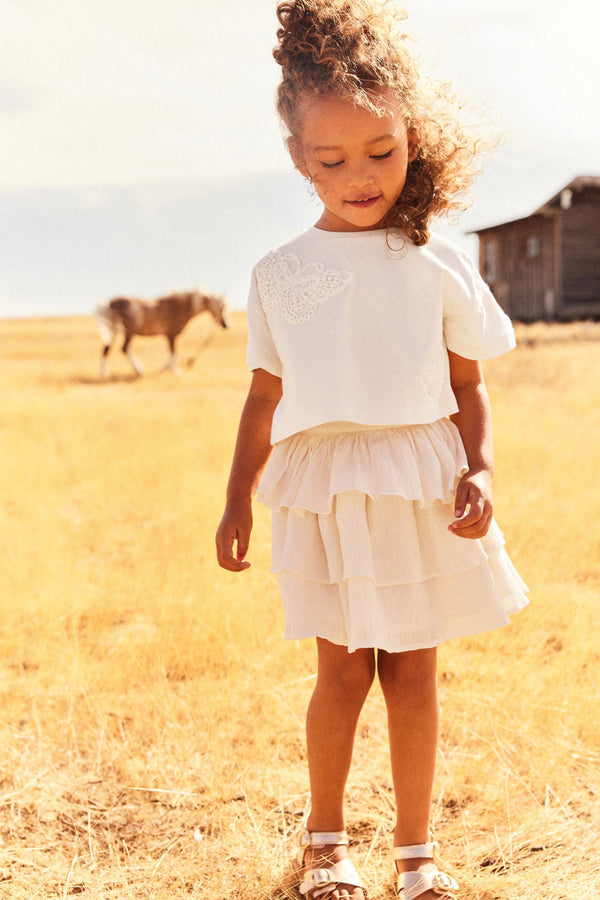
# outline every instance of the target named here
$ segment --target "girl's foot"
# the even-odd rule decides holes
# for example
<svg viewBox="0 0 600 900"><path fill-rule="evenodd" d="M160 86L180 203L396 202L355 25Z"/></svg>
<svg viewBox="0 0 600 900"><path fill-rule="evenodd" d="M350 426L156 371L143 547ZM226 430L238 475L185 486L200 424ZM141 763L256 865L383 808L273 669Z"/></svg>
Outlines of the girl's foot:
<svg viewBox="0 0 600 900"><path fill-rule="evenodd" d="M361 881L353 865L349 859L347 848L348 840L345 832L318 833L305 831L301 834L300 849L297 864L300 881L298 888L301 895L309 900L366 900Z"/></svg>
<svg viewBox="0 0 600 900"><path fill-rule="evenodd" d="M396 862L396 869L399 876L405 872L416 872L424 874L432 873L437 870L435 865L431 859L422 858L413 860L399 861ZM430 890L425 890L424 892L417 895L418 900L440 900L439 895ZM398 883L399 896L401 900L405 900L406 896L406 889L400 888L400 879Z"/></svg>
<svg viewBox="0 0 600 900"><path fill-rule="evenodd" d="M394 854L398 876L398 892L400 900L440 900L440 897L450 900L456 896L452 893L458 889L458 883L450 876L445 873L440 872L433 859L433 844L403 846L394 848Z"/></svg>

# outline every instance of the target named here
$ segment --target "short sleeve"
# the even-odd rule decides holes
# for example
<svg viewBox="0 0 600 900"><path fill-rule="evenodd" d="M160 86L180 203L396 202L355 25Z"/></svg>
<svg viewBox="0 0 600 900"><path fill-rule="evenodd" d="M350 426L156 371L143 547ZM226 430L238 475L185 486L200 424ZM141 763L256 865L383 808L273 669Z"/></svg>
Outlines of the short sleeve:
<svg viewBox="0 0 600 900"><path fill-rule="evenodd" d="M247 306L248 331L247 352L247 364L251 371L261 368L278 377L282 376L282 367L260 298L257 282L256 272L253 272Z"/></svg>
<svg viewBox="0 0 600 900"><path fill-rule="evenodd" d="M451 256L445 254L445 266L443 292L444 337L449 350L468 359L489 359L503 354L516 346L513 327L510 319L498 304L493 295L468 256L456 247Z"/></svg>

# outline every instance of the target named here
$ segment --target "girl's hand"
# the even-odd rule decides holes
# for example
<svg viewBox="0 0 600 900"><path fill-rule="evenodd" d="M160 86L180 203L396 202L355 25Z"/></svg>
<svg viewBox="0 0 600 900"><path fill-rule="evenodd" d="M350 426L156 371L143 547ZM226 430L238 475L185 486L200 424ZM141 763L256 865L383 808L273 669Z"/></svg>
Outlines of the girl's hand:
<svg viewBox="0 0 600 900"><path fill-rule="evenodd" d="M490 472L484 470L477 472L467 472L461 479L457 488L454 513L457 519L448 526L448 530L459 537L477 539L486 535L491 524L493 513L493 505L491 485L492 480Z"/></svg>
<svg viewBox="0 0 600 900"><path fill-rule="evenodd" d="M223 517L217 530L216 537L217 558L220 566L230 571L239 572L249 568L251 563L245 560L245 556L248 550L253 521L251 501L228 501ZM236 552L234 556L234 546L237 542Z"/></svg>
<svg viewBox="0 0 600 900"><path fill-rule="evenodd" d="M231 472L227 489L227 501L225 511L216 535L217 558L220 566L230 571L237 572L247 569L251 565L245 559L249 544L253 521L252 512L252 499L271 452L270 438L274 411L282 395L282 380L261 368L254 370L251 384L240 421Z"/></svg>

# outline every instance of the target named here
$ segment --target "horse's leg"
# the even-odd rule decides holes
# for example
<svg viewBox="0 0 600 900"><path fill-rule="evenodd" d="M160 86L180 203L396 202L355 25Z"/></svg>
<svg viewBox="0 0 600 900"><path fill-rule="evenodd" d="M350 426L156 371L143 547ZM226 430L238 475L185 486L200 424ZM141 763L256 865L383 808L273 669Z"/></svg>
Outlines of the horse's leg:
<svg viewBox="0 0 600 900"><path fill-rule="evenodd" d="M141 364L133 355L129 349L129 345L133 336L134 335L126 335L122 348L122 352L124 353L138 376L144 375L144 370Z"/></svg>
<svg viewBox="0 0 600 900"><path fill-rule="evenodd" d="M108 304L97 307L95 312L95 316L100 333L100 337L102 342L102 351L100 365L100 377L103 379L107 378L109 373L108 364L108 355L113 345L116 333L116 328L115 319Z"/></svg>
<svg viewBox="0 0 600 900"><path fill-rule="evenodd" d="M181 371L178 364L178 360L175 345L176 338L174 336L166 335L169 344L170 356L162 370L165 371L171 369L174 374L181 375Z"/></svg>
<svg viewBox="0 0 600 900"><path fill-rule="evenodd" d="M105 379L109 376L108 361L108 355L111 348L111 343L109 343L104 345L101 358L100 369L100 378Z"/></svg>

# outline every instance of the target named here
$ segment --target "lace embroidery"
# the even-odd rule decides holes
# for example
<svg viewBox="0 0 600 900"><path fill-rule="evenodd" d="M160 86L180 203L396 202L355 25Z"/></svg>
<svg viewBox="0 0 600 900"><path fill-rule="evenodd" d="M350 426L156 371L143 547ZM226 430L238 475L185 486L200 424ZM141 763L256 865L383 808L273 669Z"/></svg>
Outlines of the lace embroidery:
<svg viewBox="0 0 600 900"><path fill-rule="evenodd" d="M424 361L421 365L419 371L422 379L430 396L436 396L439 392L443 375L443 371L440 366L435 360L430 358Z"/></svg>
<svg viewBox="0 0 600 900"><path fill-rule="evenodd" d="M352 277L351 273L328 270L324 263L311 263L303 267L300 259L292 254L285 255L276 250L268 254L259 265L257 273L262 303L265 310L270 311L278 307L286 321L294 325L303 325L314 316L318 304L330 298L348 284Z"/></svg>

